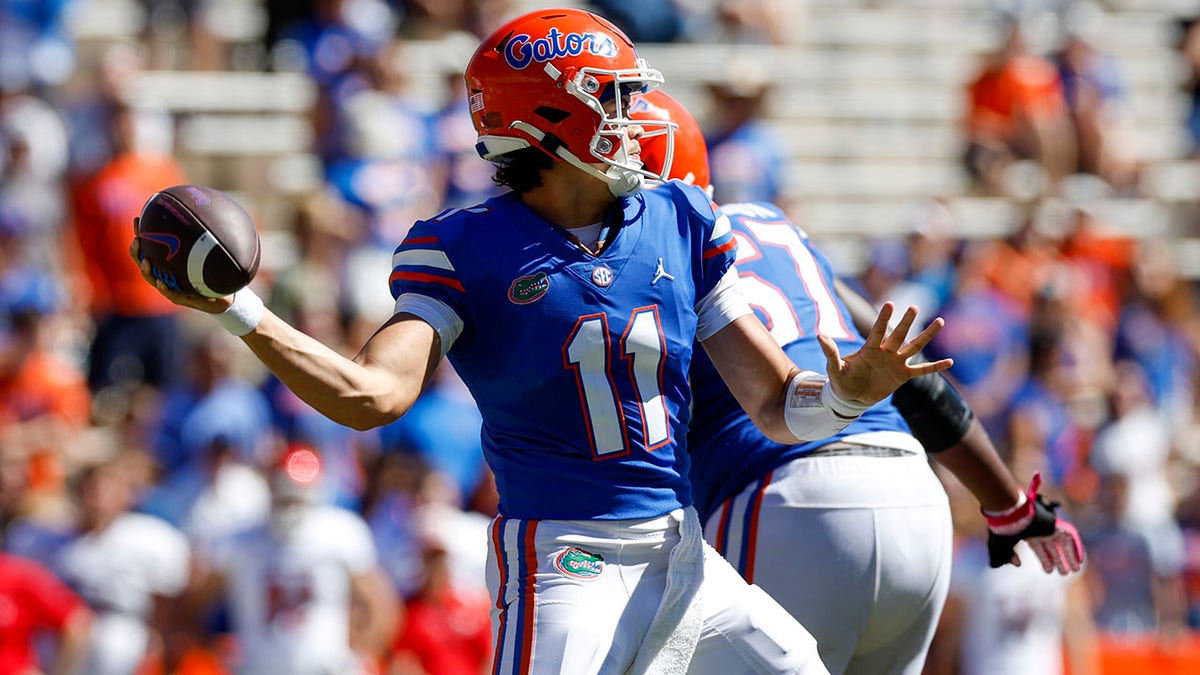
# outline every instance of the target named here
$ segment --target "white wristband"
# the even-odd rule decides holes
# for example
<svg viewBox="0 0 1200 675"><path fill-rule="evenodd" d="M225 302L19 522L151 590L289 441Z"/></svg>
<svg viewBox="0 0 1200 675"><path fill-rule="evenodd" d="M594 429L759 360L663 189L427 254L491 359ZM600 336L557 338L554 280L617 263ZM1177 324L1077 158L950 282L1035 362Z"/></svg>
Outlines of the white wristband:
<svg viewBox="0 0 1200 675"><path fill-rule="evenodd" d="M790 432L801 441L815 440L828 437L839 432L857 419L870 406L842 399L834 393L827 377L813 371L801 371L790 383L784 407L784 420Z"/></svg>
<svg viewBox="0 0 1200 675"><path fill-rule="evenodd" d="M240 337L252 332L261 320L265 310L263 300L247 286L234 293L232 305L225 311L214 316L218 322L229 332L235 336Z"/></svg>
<svg viewBox="0 0 1200 675"><path fill-rule="evenodd" d="M821 390L822 401L840 416L856 419L872 406L854 401L849 401L841 398L835 393L829 380L827 378Z"/></svg>

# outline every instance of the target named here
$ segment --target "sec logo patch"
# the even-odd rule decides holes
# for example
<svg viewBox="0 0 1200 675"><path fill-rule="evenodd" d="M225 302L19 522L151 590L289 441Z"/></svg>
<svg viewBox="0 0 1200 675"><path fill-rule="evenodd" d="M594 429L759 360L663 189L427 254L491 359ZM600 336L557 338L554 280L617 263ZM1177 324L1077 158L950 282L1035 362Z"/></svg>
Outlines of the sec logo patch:
<svg viewBox="0 0 1200 675"><path fill-rule="evenodd" d="M600 287L608 287L613 282L614 276L612 271L608 268L604 266L600 266L593 269L591 277L593 282Z"/></svg>

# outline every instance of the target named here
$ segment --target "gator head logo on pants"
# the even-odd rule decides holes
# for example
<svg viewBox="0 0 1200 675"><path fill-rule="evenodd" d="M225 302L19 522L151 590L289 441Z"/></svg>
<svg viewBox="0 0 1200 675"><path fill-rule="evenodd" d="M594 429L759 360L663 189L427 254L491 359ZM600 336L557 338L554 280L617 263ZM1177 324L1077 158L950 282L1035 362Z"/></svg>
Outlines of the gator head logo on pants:
<svg viewBox="0 0 1200 675"><path fill-rule="evenodd" d="M559 571L570 577L581 579L592 579L597 577L602 573L604 565L603 556L587 552L577 548L572 547L564 550L556 557L554 564Z"/></svg>

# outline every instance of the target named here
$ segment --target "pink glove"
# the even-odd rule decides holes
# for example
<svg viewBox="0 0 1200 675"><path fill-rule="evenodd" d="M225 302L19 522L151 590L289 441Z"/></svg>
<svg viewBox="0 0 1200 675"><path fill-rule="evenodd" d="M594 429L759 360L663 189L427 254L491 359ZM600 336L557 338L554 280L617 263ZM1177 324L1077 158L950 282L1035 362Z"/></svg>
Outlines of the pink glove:
<svg viewBox="0 0 1200 675"><path fill-rule="evenodd" d="M1023 498L1016 506L1002 513L982 512L989 527L988 549L990 566L995 569L1010 562L1016 566L1020 566L1020 561L1014 550L1018 541L1025 540L1038 557L1045 572L1049 573L1055 569L1063 575L1080 570L1085 558L1084 548L1076 528L1069 522L1057 516L1055 510L1061 505L1057 502L1046 502L1037 492L1041 482L1040 473L1035 473Z"/></svg>

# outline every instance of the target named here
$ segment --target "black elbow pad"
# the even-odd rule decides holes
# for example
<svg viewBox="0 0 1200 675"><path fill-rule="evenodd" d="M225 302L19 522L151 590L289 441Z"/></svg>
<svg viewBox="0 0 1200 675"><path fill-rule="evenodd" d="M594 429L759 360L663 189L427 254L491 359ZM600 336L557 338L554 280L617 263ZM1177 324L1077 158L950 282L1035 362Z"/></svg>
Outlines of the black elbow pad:
<svg viewBox="0 0 1200 675"><path fill-rule="evenodd" d="M973 409L951 383L940 372L911 379L893 393L893 402L910 427L913 434L922 444L928 453L942 452L959 443L966 434L974 418Z"/></svg>

